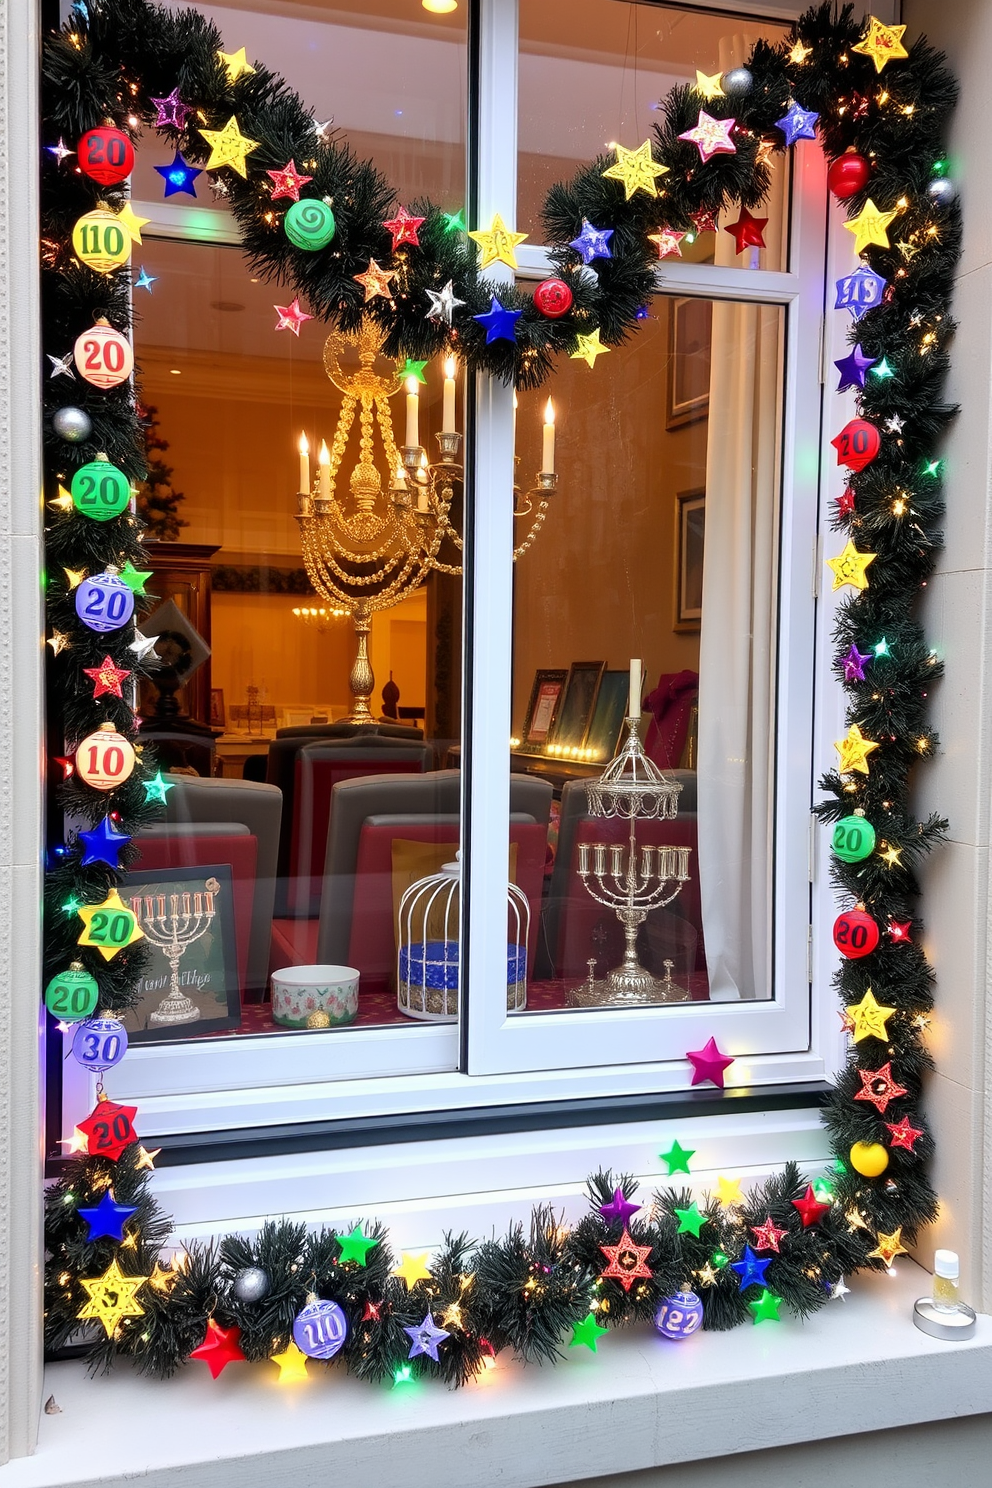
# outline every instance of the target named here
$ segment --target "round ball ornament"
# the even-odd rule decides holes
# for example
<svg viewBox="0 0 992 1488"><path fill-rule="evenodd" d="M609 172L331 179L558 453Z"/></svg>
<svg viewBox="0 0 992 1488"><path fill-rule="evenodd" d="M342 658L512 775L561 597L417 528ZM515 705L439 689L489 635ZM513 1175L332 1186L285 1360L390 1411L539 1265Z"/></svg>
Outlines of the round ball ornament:
<svg viewBox="0 0 992 1488"><path fill-rule="evenodd" d="M957 194L956 186L948 179L938 177L930 182L927 187L927 195L934 202L940 204L948 204L954 200Z"/></svg>
<svg viewBox="0 0 992 1488"><path fill-rule="evenodd" d="M857 472L863 470L878 454L881 444L881 438L878 428L872 423L864 419L857 418L849 421L832 442L837 451L838 464Z"/></svg>
<svg viewBox="0 0 992 1488"><path fill-rule="evenodd" d="M135 752L129 741L115 729L114 725L108 722L101 725L99 729L84 738L77 747L75 758L75 774L92 788L101 791L113 791L129 778L135 766Z"/></svg>
<svg viewBox="0 0 992 1488"><path fill-rule="evenodd" d="M103 320L98 320L91 329L81 334L74 344L74 361L80 376L97 388L108 389L126 380L133 370L133 351L127 338Z"/></svg>
<svg viewBox="0 0 992 1488"><path fill-rule="evenodd" d="M96 1008L99 995L98 983L85 969L81 962L72 962L69 968L53 977L46 987L44 997L46 1007L51 1014L62 1022L71 1023L89 1018Z"/></svg>
<svg viewBox="0 0 992 1488"><path fill-rule="evenodd" d="M108 274L128 261L131 253L131 237L119 221L116 214L107 207L97 207L79 218L73 227L72 236L73 249L80 262L99 273Z"/></svg>
<svg viewBox="0 0 992 1488"><path fill-rule="evenodd" d="M286 235L295 246L306 251L317 251L328 245L335 235L336 226L334 213L329 204L323 200L310 198L300 200L291 204L284 217L283 224Z"/></svg>
<svg viewBox="0 0 992 1488"><path fill-rule="evenodd" d="M871 166L866 158L854 152L848 152L833 162L829 168L827 175L827 185L832 194L840 200L846 200L866 187L871 177Z"/></svg>
<svg viewBox="0 0 992 1488"><path fill-rule="evenodd" d="M132 143L124 133L114 127L99 127L86 132L78 141L77 152L79 165L84 174L104 186L122 182L133 171L135 155Z"/></svg>
<svg viewBox="0 0 992 1488"><path fill-rule="evenodd" d="M885 1147L878 1143L869 1143L857 1142L850 1148L849 1159L853 1168L862 1176L871 1177L880 1176L889 1165L889 1156Z"/></svg>
<svg viewBox="0 0 992 1488"><path fill-rule="evenodd" d="M833 928L833 938L835 946L847 959L859 959L872 953L878 946L880 935L879 928L875 920L864 909L862 905L854 909L843 913L835 920Z"/></svg>
<svg viewBox="0 0 992 1488"><path fill-rule="evenodd" d="M301 1351L311 1357L325 1360L334 1357L340 1350L346 1339L348 1328L346 1315L336 1303L312 1296L293 1322L293 1339Z"/></svg>
<svg viewBox="0 0 992 1488"><path fill-rule="evenodd" d="M876 844L876 833L874 827L863 815L853 814L839 820L834 827L832 837L832 850L843 862L852 863L863 861L874 852Z"/></svg>
<svg viewBox="0 0 992 1488"><path fill-rule="evenodd" d="M52 417L52 427L58 437L71 444L82 444L89 438L92 432L92 422L86 411L74 406L66 406L55 411Z"/></svg>
<svg viewBox="0 0 992 1488"><path fill-rule="evenodd" d="M745 67L741 66L727 72L723 75L722 82L724 92L729 94L736 93L740 94L749 91L753 84L753 74Z"/></svg>
<svg viewBox="0 0 992 1488"><path fill-rule="evenodd" d="M108 460L107 456L98 454L94 460L82 466L75 472L70 485L70 492L76 509L83 515L100 522L108 521L120 515L128 505L131 493L129 480L125 474Z"/></svg>
<svg viewBox="0 0 992 1488"><path fill-rule="evenodd" d="M73 591L76 613L81 622L95 632L102 634L118 629L130 619L134 612L135 598L133 591L120 577L116 567L110 564L104 573L96 574L81 581Z"/></svg>
<svg viewBox="0 0 992 1488"><path fill-rule="evenodd" d="M100 1073L116 1065L123 1058L128 1046L128 1037L123 1024L113 1016L86 1020L78 1025L72 1043L72 1053L77 1062L90 1071Z"/></svg>
<svg viewBox="0 0 992 1488"><path fill-rule="evenodd" d="M271 1283L268 1273L260 1267L247 1267L237 1273L232 1284L232 1293L242 1303L254 1303L263 1299L270 1291Z"/></svg>
<svg viewBox="0 0 992 1488"><path fill-rule="evenodd" d="M656 1329L665 1337L672 1340L680 1340L688 1337L700 1328L703 1320L703 1306L699 1297L693 1291L685 1290L664 1299L660 1305L654 1319Z"/></svg>
<svg viewBox="0 0 992 1488"><path fill-rule="evenodd" d="M563 279L555 277L541 282L534 291L534 304L542 315L550 319L559 318L567 313L573 302L573 294L571 288Z"/></svg>

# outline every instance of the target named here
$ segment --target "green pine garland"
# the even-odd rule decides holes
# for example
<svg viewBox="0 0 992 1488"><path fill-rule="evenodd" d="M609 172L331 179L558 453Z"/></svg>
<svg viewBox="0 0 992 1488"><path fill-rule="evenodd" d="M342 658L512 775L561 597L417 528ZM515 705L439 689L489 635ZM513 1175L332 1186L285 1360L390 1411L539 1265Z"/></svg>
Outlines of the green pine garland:
<svg viewBox="0 0 992 1488"><path fill-rule="evenodd" d="M669 167L655 200L603 177L605 156L550 191L543 210L544 241L574 297L569 315L549 321L521 289L497 286L502 304L522 310L515 341L486 342L474 315L487 311L495 287L477 274L475 249L436 204L413 201L422 243L393 254L383 223L397 205L389 183L339 139L320 140L296 93L263 65L231 84L217 59L221 33L195 12L169 13L145 0L90 0L88 21L76 13L46 44L43 68L46 144L112 120L121 128L153 119L152 98L178 91L213 126L236 114L243 133L258 142L246 179L222 172L252 270L290 286L318 318L350 329L368 312L383 325L388 353L423 360L454 344L469 365L521 387L534 387L594 328L608 347L626 340L654 286L656 257L646 235L736 202L757 207L770 184L758 147L784 148L775 124L794 98L819 113L818 134L831 161L852 148L871 161L871 183L847 204L853 217L870 197L883 210L900 209L893 248L870 247L863 257L890 285L882 303L851 328L851 340L892 369L890 378L868 377L860 412L884 431L879 456L849 482L854 504L834 524L862 552L876 553L866 589L840 607L837 650L872 651L865 682L846 683L849 720L877 745L867 775L828 773L819 815L828 822L862 810L888 854L832 866L843 900L863 902L881 928L909 924L909 942L885 935L871 956L843 962L835 980L843 1006L857 1004L868 988L891 1014L887 1038L857 1041L825 1111L837 1159L831 1207L807 1227L796 1209L807 1183L792 1163L733 1208L667 1188L629 1221L652 1274L627 1288L604 1276L604 1245L616 1245L623 1227L599 1214L617 1186L631 1197L634 1180L601 1172L589 1180L590 1214L570 1230L545 1207L497 1241L447 1235L425 1278L407 1289L382 1226L371 1227L365 1264L343 1258L337 1233L279 1220L255 1236L187 1246L182 1269L165 1276L159 1263L169 1236L135 1142L114 1162L90 1154L70 1158L46 1197L46 1343L57 1350L75 1337L87 1288L114 1261L140 1285L141 1315L122 1319L109 1338L93 1328L92 1362L106 1368L123 1355L149 1374L170 1375L202 1344L209 1324L237 1329L245 1358L266 1359L287 1346L294 1317L311 1293L337 1300L350 1325L341 1360L368 1380L425 1375L464 1384L504 1349L523 1359L554 1361L570 1331L593 1319L606 1328L650 1320L660 1299L687 1285L700 1290L706 1329L730 1328L755 1316L756 1287L741 1289L731 1265L769 1219L785 1233L768 1267L767 1290L800 1318L818 1308L845 1273L888 1264L881 1235L911 1241L937 1208L924 1168L934 1146L919 1106L934 977L919 945L917 866L945 831L942 819L916 820L910 800L912 765L937 747L927 720L927 692L942 671L913 613L938 551L943 481L933 450L955 411L942 401L961 218L953 195L936 188L955 86L941 58L921 39L880 75L855 46L866 32L849 7L811 9L779 46L757 43L747 62L751 85L705 103L714 118L737 118L736 150L701 165L695 148L678 137L695 123L701 100L694 88L673 88L655 125L654 160ZM61 644L51 663L69 752L105 719L136 740L135 718L126 702L94 698L81 670L106 656L139 674L130 628L97 637L76 619L72 596L74 574L142 561L141 522L129 514L98 525L56 500L75 469L102 450L136 482L145 475L139 415L128 384L103 393L79 381L45 378L49 621ZM99 313L124 333L130 330L128 270L97 276L72 257L71 226L100 199L121 207L126 193L49 163L41 185L44 349L61 358ZM139 942L107 962L80 948L74 903L98 903L124 876L100 865L83 868L77 841L56 849L46 885L46 966L49 976L77 957L97 979L105 1014L131 1007L145 954ZM332 198L338 231L326 250L307 254L289 244L265 174L292 159L314 179L303 195ZM58 806L87 825L114 811L119 830L136 834L157 810L144 785L155 769L146 751L128 783L103 795L68 775ZM123 1242L87 1240L79 1212L112 1186L116 1202L137 1206ZM612 231L612 255L584 273L570 244L585 218ZM437 1361L407 1358L407 1333L429 1311L448 1334ZM374 258L397 269L394 297L364 304L355 277ZM887 1064L903 1092L883 1113L857 1097L870 1073ZM51 421L63 405L84 407L94 431L81 445L64 444ZM426 319L427 294L450 281L464 305L451 328ZM879 1178L861 1178L848 1159L854 1142L883 1145L889 1165ZM264 1269L270 1288L260 1302L240 1302L232 1283L249 1266ZM191 161L207 159L206 143L194 128L162 132ZM905 1119L922 1133L906 1146L893 1145L889 1126Z"/></svg>

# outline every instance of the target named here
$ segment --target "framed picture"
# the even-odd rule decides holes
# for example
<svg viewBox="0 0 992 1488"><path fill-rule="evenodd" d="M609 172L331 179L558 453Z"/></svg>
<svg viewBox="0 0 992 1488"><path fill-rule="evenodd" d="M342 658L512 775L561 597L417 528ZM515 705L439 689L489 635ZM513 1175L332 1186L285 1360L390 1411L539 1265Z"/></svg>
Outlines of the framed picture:
<svg viewBox="0 0 992 1488"><path fill-rule="evenodd" d="M223 689L212 688L210 694L210 727L223 729L226 725L226 719Z"/></svg>
<svg viewBox="0 0 992 1488"><path fill-rule="evenodd" d="M522 748L543 748L547 741L554 723L567 675L567 670L539 669L536 673L527 709L522 735Z"/></svg>
<svg viewBox="0 0 992 1488"><path fill-rule="evenodd" d="M603 673L605 669L605 661L579 662L571 664L550 742L565 749L582 747L592 719Z"/></svg>
<svg viewBox="0 0 992 1488"><path fill-rule="evenodd" d="M695 631L700 629L702 610L704 542L705 536L705 491L696 490L676 494L676 523L675 621L674 626L675 631Z"/></svg>
<svg viewBox="0 0 992 1488"><path fill-rule="evenodd" d="M666 382L666 428L671 429L680 427L707 416L709 396L712 325L712 301L698 298L678 298L671 302L669 312L669 375Z"/></svg>
<svg viewBox="0 0 992 1488"><path fill-rule="evenodd" d="M132 1043L172 1041L235 1028L240 1023L241 1009L235 931L233 880L229 863L188 868L134 869L122 887L122 899L135 914L150 952L149 967L139 983L139 1001L133 1009L120 1015Z"/></svg>
<svg viewBox="0 0 992 1488"><path fill-rule="evenodd" d="M629 703L629 672L608 670L603 673L590 725L583 745L594 762L608 762L616 753Z"/></svg>

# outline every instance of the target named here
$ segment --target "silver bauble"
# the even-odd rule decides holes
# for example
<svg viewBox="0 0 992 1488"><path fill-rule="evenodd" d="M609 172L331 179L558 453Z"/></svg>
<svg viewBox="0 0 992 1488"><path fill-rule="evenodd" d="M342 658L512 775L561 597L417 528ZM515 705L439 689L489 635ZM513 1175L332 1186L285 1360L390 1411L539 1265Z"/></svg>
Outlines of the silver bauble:
<svg viewBox="0 0 992 1488"><path fill-rule="evenodd" d="M931 181L927 187L927 194L930 199L939 204L947 204L953 201L957 193L954 183L946 178L938 177Z"/></svg>
<svg viewBox="0 0 992 1488"><path fill-rule="evenodd" d="M238 1272L233 1281L232 1290L235 1297L241 1302L250 1303L259 1301L267 1295L271 1285L269 1275L260 1267L249 1267Z"/></svg>
<svg viewBox="0 0 992 1488"><path fill-rule="evenodd" d="M753 86L753 74L745 67L739 67L729 71L723 75L722 82L725 93L745 93Z"/></svg>
<svg viewBox="0 0 992 1488"><path fill-rule="evenodd" d="M52 418L52 425L56 434L66 442L77 444L85 442L92 434L92 422L85 410L72 406L67 406L56 411Z"/></svg>

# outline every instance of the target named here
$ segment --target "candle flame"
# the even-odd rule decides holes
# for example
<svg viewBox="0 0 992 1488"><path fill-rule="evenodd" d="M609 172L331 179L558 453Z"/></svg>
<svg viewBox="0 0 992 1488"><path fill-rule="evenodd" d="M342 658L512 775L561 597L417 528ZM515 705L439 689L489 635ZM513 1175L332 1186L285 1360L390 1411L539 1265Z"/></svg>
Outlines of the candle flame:
<svg viewBox="0 0 992 1488"><path fill-rule="evenodd" d="M330 464L330 454L325 440L322 440L320 446L318 460L319 458L319 464L329 466Z"/></svg>
<svg viewBox="0 0 992 1488"><path fill-rule="evenodd" d="M545 412L544 421L546 425L553 426L555 422L555 412L552 399L549 397L546 405Z"/></svg>
<svg viewBox="0 0 992 1488"><path fill-rule="evenodd" d="M407 393L413 395L418 395L418 379L412 376L407 378L405 384Z"/></svg>
<svg viewBox="0 0 992 1488"><path fill-rule="evenodd" d="M406 486L406 473L402 461L400 460L397 465L396 476L396 482L397 486Z"/></svg>
<svg viewBox="0 0 992 1488"><path fill-rule="evenodd" d="M456 362L454 355L449 355L446 359L444 364L445 378L453 380L455 376Z"/></svg>
<svg viewBox="0 0 992 1488"><path fill-rule="evenodd" d="M310 447L305 431L302 431L298 442L298 449L300 454L308 454Z"/></svg>

